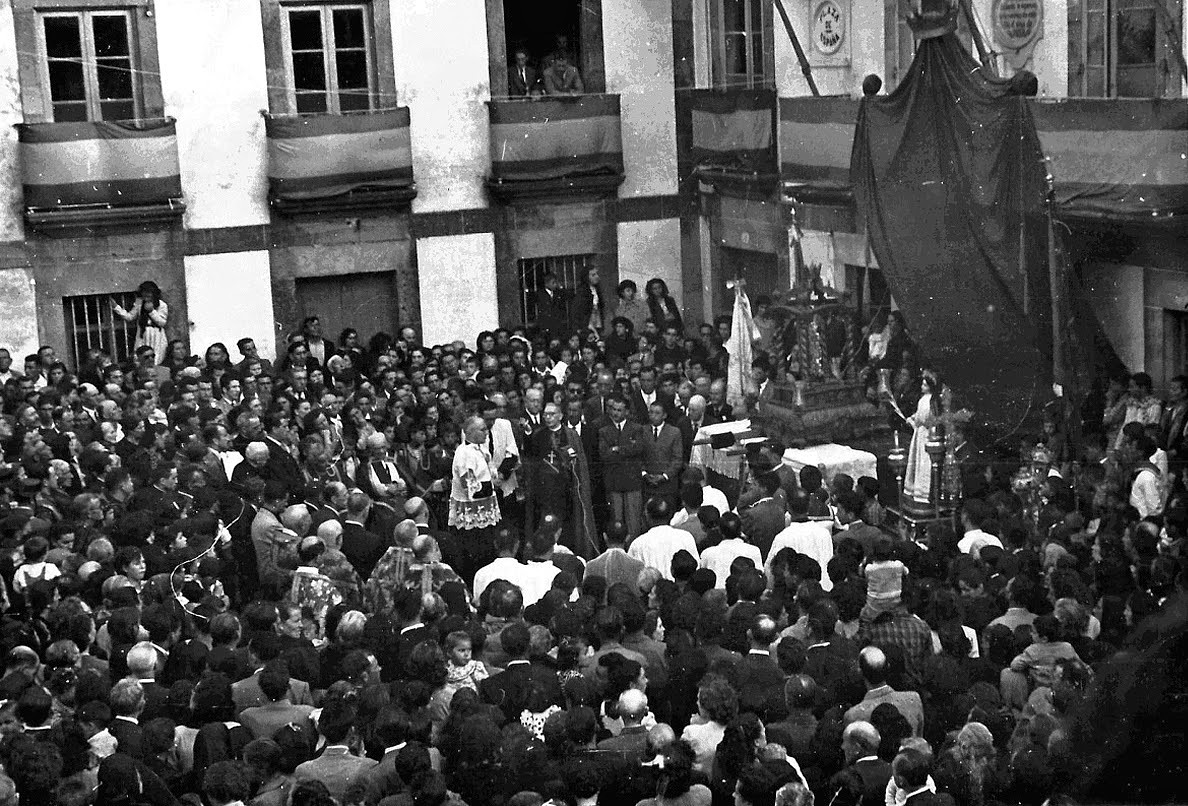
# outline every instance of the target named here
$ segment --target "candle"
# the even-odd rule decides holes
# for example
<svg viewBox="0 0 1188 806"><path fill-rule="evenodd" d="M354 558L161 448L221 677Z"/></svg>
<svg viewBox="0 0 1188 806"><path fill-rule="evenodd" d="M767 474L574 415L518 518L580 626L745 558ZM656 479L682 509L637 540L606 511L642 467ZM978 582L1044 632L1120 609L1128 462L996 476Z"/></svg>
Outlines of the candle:
<svg viewBox="0 0 1188 806"><path fill-rule="evenodd" d="M897 430L893 431L894 446L895 450L900 448L900 443L899 434Z"/></svg>

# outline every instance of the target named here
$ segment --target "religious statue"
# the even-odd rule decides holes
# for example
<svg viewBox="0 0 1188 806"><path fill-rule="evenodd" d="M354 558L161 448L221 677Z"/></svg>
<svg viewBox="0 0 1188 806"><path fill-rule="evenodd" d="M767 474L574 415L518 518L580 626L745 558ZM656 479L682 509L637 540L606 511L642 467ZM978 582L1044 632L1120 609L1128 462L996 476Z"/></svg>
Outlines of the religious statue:
<svg viewBox="0 0 1188 806"><path fill-rule="evenodd" d="M959 472L953 444L945 438L954 423L965 423L972 417L968 409L954 410L951 391L933 370L924 370L921 382L921 394L915 413L909 417L903 415L893 397L888 398L892 407L912 430L912 436L908 451L903 490L904 503L919 508L934 506L955 501L960 491ZM933 474L933 461L941 461L941 473ZM940 488L933 490L934 479Z"/></svg>

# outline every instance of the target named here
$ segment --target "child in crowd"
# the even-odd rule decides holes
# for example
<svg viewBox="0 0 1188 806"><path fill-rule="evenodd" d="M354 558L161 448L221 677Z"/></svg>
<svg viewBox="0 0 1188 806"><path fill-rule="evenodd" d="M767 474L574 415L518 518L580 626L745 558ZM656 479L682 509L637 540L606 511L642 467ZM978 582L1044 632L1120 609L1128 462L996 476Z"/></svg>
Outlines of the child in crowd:
<svg viewBox="0 0 1188 806"><path fill-rule="evenodd" d="M867 585L867 594L866 603L859 616L862 622L873 622L879 615L895 610L901 602L904 579L908 573L908 569L900 560L896 559L893 545L890 538L880 537L874 543L871 558L863 570Z"/></svg>
<svg viewBox="0 0 1188 806"><path fill-rule="evenodd" d="M1074 647L1068 642L1062 639L1062 627L1058 619L1053 614L1046 614L1036 618L1032 626L1032 643L1012 660L1009 668L1015 672L1027 674L1034 687L1051 686L1058 677L1057 668L1060 663L1069 661L1080 662L1080 658Z"/></svg>
<svg viewBox="0 0 1188 806"><path fill-rule="evenodd" d="M469 688L477 692L478 683L489 676L486 666L480 661L472 658L472 639L467 631L459 630L448 634L445 640L449 665L446 685L454 691L464 688Z"/></svg>

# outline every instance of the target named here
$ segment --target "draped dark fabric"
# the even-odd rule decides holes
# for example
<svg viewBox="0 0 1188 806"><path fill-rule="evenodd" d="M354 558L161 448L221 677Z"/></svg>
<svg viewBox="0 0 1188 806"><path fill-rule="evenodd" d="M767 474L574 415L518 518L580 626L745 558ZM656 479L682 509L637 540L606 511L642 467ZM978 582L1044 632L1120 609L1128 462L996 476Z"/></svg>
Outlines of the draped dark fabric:
<svg viewBox="0 0 1188 806"><path fill-rule="evenodd" d="M1014 89L1023 82L987 79L953 34L920 42L914 62L900 86L890 96L865 98L860 106L851 159L851 178L858 212L869 233L871 244L925 362L937 369L981 423L1000 435L1015 429L1028 417L1029 405L1050 395L1052 334L1047 251L1046 168L1028 101Z"/></svg>

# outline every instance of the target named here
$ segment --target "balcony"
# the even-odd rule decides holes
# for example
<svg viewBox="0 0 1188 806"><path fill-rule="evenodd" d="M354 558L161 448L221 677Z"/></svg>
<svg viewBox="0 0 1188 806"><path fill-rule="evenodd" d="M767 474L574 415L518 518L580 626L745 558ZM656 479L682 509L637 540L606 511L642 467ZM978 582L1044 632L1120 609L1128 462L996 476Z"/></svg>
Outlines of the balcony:
<svg viewBox="0 0 1188 806"><path fill-rule="evenodd" d="M177 221L185 210L181 189L175 120L168 118L149 120L18 124L18 131L26 223L36 229Z"/></svg>
<svg viewBox="0 0 1188 806"><path fill-rule="evenodd" d="M268 145L269 200L275 210L283 214L310 213L407 206L416 195L411 150L409 108L402 107L390 110L345 114L265 116Z"/></svg>
<svg viewBox="0 0 1188 806"><path fill-rule="evenodd" d="M539 198L580 194L604 195L612 193L625 180L620 119L620 100L618 95L596 94L575 96L495 100L489 101L491 171L486 185L493 196L504 201L520 198Z"/></svg>
<svg viewBox="0 0 1188 806"><path fill-rule="evenodd" d="M1188 207L1188 99L1071 99L1032 103L1037 130L1053 176L1056 206L1063 217L1161 225L1185 224Z"/></svg>
<svg viewBox="0 0 1188 806"><path fill-rule="evenodd" d="M1188 209L1188 99L1071 99L1030 102L1037 130L1054 182L1056 209L1061 217L1162 225L1183 225ZM859 102L856 98L779 98L780 175L787 193L802 202L848 206L852 200L849 175L850 157Z"/></svg>
<svg viewBox="0 0 1188 806"><path fill-rule="evenodd" d="M693 174L701 180L717 186L730 185L769 186L774 188L779 178L776 150L776 96L773 90L728 89L724 90L695 90L677 93L677 114L684 125L678 125L678 131L690 131L689 141L681 144L681 176Z"/></svg>

